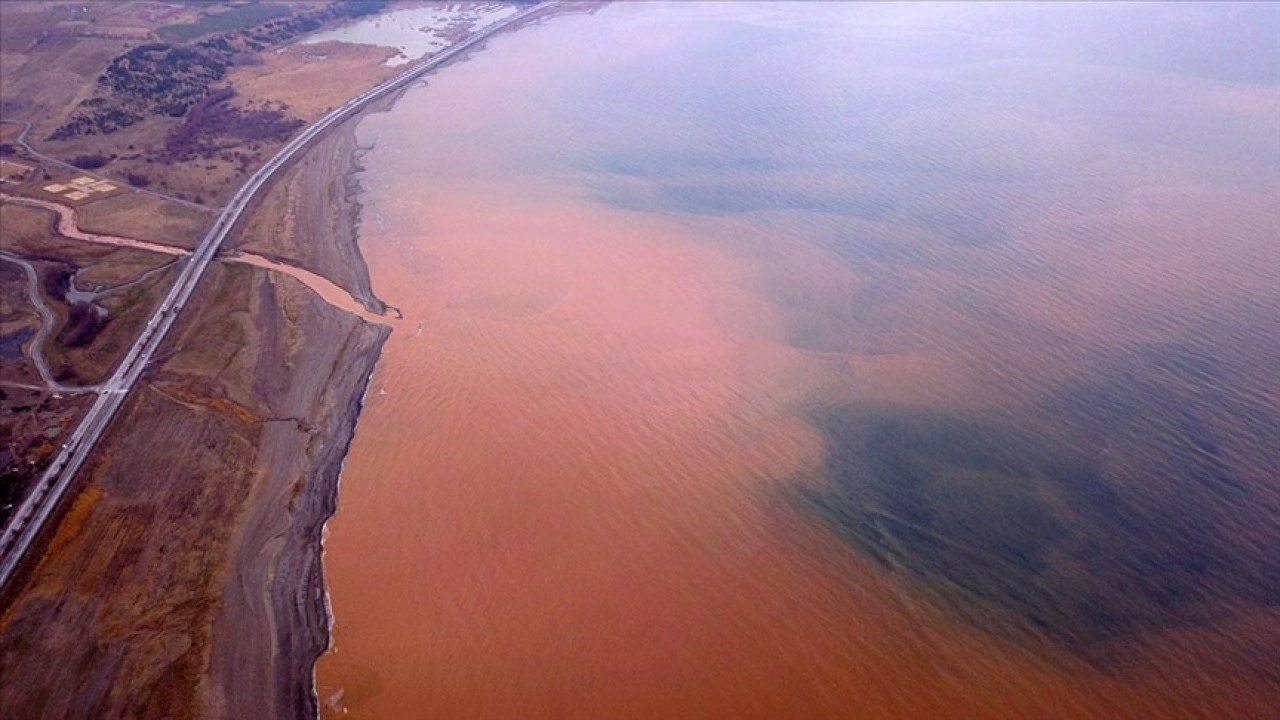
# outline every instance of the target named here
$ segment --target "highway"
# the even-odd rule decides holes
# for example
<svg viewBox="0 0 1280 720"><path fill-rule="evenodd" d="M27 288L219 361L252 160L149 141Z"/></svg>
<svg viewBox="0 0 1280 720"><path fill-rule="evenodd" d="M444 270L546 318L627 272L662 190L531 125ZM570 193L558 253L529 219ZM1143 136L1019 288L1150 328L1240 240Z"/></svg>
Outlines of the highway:
<svg viewBox="0 0 1280 720"><path fill-rule="evenodd" d="M296 136L245 182L220 214L185 264L177 280L111 377L103 383L94 403L82 421L61 447L35 486L15 511L0 535L0 589L6 585L23 557L44 528L73 480L165 338L178 315L194 291L198 282L242 213L273 177L313 141L372 101L398 90L504 29L554 3L541 3L480 32L337 107Z"/></svg>

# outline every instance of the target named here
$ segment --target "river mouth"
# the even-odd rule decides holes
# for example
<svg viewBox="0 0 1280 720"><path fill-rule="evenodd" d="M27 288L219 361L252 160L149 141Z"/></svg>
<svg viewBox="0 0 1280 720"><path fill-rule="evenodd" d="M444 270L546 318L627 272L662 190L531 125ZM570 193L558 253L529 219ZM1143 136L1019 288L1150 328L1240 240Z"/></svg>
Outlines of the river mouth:
<svg viewBox="0 0 1280 720"><path fill-rule="evenodd" d="M1267 196L1279 186L1268 129L1280 116L1273 89L1226 66L1149 66L1150 58L1114 57L1073 41L1092 21L1065 9L1017 10L991 26L987 8L921 10L712 4L608 7L590 16L564 17L501 39L364 122L361 245L379 295L403 311L373 378L325 549L335 644L316 669L320 702L331 717L1254 717L1280 696L1268 671L1280 633L1280 572L1264 550L1278 540L1275 369L1276 249L1268 238L1280 221ZM1200 145L1206 114L1236 135ZM1212 37L1227 39L1240 28L1220 19ZM1118 10L1107 23L1147 22Z"/></svg>

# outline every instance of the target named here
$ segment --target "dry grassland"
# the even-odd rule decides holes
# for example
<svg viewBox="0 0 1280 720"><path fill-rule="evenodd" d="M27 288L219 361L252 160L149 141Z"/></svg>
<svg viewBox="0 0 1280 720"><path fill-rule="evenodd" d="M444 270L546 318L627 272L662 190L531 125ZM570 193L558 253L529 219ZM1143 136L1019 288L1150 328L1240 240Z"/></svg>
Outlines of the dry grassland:
<svg viewBox="0 0 1280 720"><path fill-rule="evenodd" d="M134 238L167 245L193 249L213 219L213 214L151 196L135 193L124 193L86 204L78 209L79 226L84 232Z"/></svg>
<svg viewBox="0 0 1280 720"><path fill-rule="evenodd" d="M283 103L290 114L312 122L329 110L397 73L397 68L383 66L383 62L397 53L391 48L331 42L312 45L293 44L278 54L264 54L262 64L234 68L229 75L229 83L245 97Z"/></svg>

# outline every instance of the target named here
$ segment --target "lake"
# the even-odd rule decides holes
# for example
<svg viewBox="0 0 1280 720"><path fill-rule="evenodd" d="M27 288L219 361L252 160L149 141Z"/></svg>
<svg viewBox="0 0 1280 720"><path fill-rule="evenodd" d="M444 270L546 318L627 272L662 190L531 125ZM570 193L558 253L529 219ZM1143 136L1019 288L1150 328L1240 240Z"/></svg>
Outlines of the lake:
<svg viewBox="0 0 1280 720"><path fill-rule="evenodd" d="M404 312L374 375L325 543L335 646L317 665L319 695L329 717L1267 718L1280 700L1280 226L1280 4L890 4L620 3L520 30L430 77L388 112L362 121L361 240L378 295Z"/></svg>

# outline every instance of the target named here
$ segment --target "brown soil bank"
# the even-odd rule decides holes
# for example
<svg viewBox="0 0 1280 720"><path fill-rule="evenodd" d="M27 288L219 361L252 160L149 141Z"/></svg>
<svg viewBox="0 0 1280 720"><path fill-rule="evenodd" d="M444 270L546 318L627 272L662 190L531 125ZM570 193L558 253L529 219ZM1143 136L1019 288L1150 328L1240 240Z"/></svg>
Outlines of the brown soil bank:
<svg viewBox="0 0 1280 720"><path fill-rule="evenodd" d="M48 540L48 550L26 574L26 584L8 587L0 623L0 663L6 678L25 677L25 683L0 682L0 709L5 717L291 717L313 714L312 667L329 642L319 556L322 525L333 510L337 479L369 376L390 330L335 308L289 276L236 264L211 267L188 306L199 311L181 320L161 358L136 390L79 481L83 487ZM352 160L328 156L351 150L339 132L312 152L302 181L296 171L259 205L242 236L251 237L263 218L296 217L277 240L294 245L294 236L355 242L339 230L355 211L342 192L325 199L329 187L342 188ZM357 251L349 248L306 258L321 273L345 266L344 284L374 303Z"/></svg>
<svg viewBox="0 0 1280 720"><path fill-rule="evenodd" d="M347 291L373 312L383 312L386 306L372 293L369 275L356 241L356 225L360 210L356 197L354 173L359 170L353 122L347 122L318 141L314 147L275 180L244 225L228 241L228 248L253 252L277 261L306 268L330 280ZM316 237L332 238L330 242L315 242Z"/></svg>
<svg viewBox="0 0 1280 720"><path fill-rule="evenodd" d="M329 307L292 279L244 267L214 268L197 293L195 306L218 309L194 315L170 345L171 354L133 396L85 476L85 486L50 540L49 550L31 574L29 584L0 619L0 662L7 678L28 678L29 682L0 684L0 706L9 717L293 717L309 712L311 664L328 643L318 553L320 526L332 508L334 487L366 382L388 330Z"/></svg>

